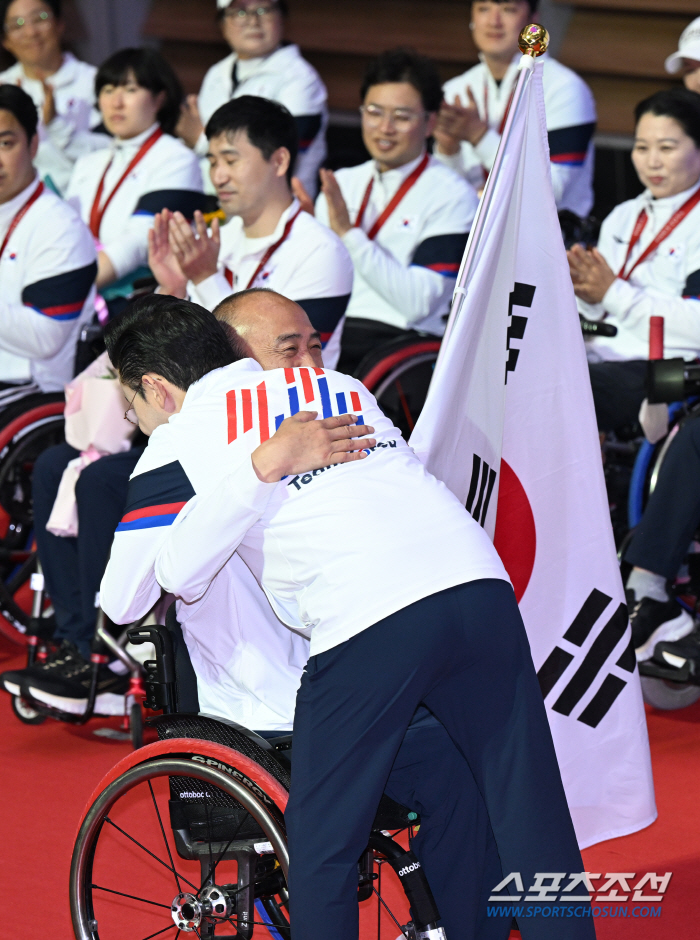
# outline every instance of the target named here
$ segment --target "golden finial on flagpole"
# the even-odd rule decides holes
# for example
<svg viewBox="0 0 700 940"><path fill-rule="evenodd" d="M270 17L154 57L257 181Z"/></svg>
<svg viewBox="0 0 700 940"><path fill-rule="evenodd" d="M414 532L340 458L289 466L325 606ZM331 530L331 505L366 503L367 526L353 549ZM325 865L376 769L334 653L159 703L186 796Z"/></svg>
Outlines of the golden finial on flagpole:
<svg viewBox="0 0 700 940"><path fill-rule="evenodd" d="M528 24L522 30L519 37L519 46L522 54L531 56L533 59L542 55L546 52L549 44L549 35L547 30L542 26L538 24Z"/></svg>

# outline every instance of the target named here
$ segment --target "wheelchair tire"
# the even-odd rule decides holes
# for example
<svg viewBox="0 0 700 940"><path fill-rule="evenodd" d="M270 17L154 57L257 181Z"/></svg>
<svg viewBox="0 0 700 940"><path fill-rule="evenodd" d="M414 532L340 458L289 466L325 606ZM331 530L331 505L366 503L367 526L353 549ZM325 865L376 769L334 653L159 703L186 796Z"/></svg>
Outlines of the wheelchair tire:
<svg viewBox="0 0 700 940"><path fill-rule="evenodd" d="M35 554L32 537L33 517L31 485L33 464L42 451L64 440L64 412L65 402L63 393L29 395L0 412L0 552L27 551L30 556L21 564L3 560L0 553L0 633L19 645L26 645L25 633L29 622L32 598L28 580L35 569Z"/></svg>
<svg viewBox="0 0 700 940"><path fill-rule="evenodd" d="M700 699L700 686L689 683L675 683L659 678L640 675L643 698L646 703L660 710L677 710L690 706Z"/></svg>
<svg viewBox="0 0 700 940"><path fill-rule="evenodd" d="M283 818L288 793L271 775L244 754L208 741L176 738L145 746L120 762L103 780L91 798L78 835L71 862L70 899L73 927L77 940L121 940L126 936L145 936L178 929L172 912L195 923L201 939L215 937L217 925L236 928L242 940L252 936L256 925L262 924L254 901L274 899L274 905L265 905L285 919L288 858ZM229 807L253 819L261 831L260 838L239 841L224 828L212 837L212 827L225 826ZM200 810L204 803L207 823L185 835L179 827L194 809ZM255 864L254 875L239 886L240 860L246 858ZM236 874L230 869L236 851ZM122 860L115 863L115 847ZM213 911L205 906L213 900Z"/></svg>
<svg viewBox="0 0 700 940"><path fill-rule="evenodd" d="M32 725L39 725L44 723L46 719L46 715L36 710L20 696L11 696L11 706L15 715L23 724Z"/></svg>
<svg viewBox="0 0 700 940"><path fill-rule="evenodd" d="M384 414L400 429L404 437L408 439L425 402L441 343L439 338L415 335L398 339L379 347L363 359L355 374L375 397Z"/></svg>

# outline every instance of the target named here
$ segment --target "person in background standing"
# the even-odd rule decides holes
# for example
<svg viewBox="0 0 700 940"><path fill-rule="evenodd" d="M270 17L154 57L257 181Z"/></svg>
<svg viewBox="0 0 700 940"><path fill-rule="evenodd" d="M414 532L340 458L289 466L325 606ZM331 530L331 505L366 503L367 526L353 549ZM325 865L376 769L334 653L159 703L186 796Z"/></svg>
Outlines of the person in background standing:
<svg viewBox="0 0 700 940"><path fill-rule="evenodd" d="M686 28L680 36L678 50L665 60L665 67L667 72L674 75L681 73L685 87L690 91L700 94L700 17L696 17Z"/></svg>
<svg viewBox="0 0 700 940"><path fill-rule="evenodd" d="M287 5L285 0L217 0L218 14L224 38L232 50L231 54L210 68L205 77L198 97L193 95L188 97L177 131L178 135L204 159L208 153L208 144L204 128L216 110L231 99L243 95L252 95L270 99L284 105L295 118L299 143L299 152L294 171L308 192L315 196L318 188L318 170L326 155L325 133L328 119L326 89L316 70L303 59L296 45L284 42L283 36Z"/></svg>
<svg viewBox="0 0 700 940"><path fill-rule="evenodd" d="M39 147L35 165L41 177L62 193L67 187L75 161L83 154L109 146L109 136L95 131L102 122L95 104L94 80L97 69L61 49L64 26L61 16L61 0L0 0L0 24L3 46L17 60L15 64L0 74L0 83L17 85L30 95L40 113Z"/></svg>

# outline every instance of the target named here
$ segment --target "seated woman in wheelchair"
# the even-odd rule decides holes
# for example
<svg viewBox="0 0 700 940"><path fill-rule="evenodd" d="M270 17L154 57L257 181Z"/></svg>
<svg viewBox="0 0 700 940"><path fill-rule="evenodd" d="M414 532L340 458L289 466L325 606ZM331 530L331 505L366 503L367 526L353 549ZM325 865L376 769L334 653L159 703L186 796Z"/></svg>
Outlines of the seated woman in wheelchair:
<svg viewBox="0 0 700 940"><path fill-rule="evenodd" d="M1 85L0 90L0 278L2 285L0 304L0 395L0 407L30 392L62 392L64 384L72 378L76 345L81 327L91 318L94 309L95 251L89 231L72 208L44 187L33 164L38 149L37 112L31 97L14 85Z"/></svg>
<svg viewBox="0 0 700 940"><path fill-rule="evenodd" d="M618 328L616 337L597 336L586 340L598 425L601 431L616 431L636 424L645 389L650 317L657 314L665 318L666 356L692 360L700 354L700 96L680 87L657 93L641 102L635 110L636 128L632 159L640 180L646 188L641 195L618 206L603 223L598 248L588 249L576 244L568 253L572 278L580 313L590 320L604 320Z"/></svg>

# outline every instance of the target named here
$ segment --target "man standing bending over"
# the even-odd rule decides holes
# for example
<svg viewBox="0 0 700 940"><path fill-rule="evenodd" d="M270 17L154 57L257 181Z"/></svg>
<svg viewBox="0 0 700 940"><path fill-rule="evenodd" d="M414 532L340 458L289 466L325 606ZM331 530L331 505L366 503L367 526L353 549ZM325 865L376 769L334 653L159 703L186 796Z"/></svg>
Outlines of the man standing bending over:
<svg viewBox="0 0 700 940"><path fill-rule="evenodd" d="M181 389L183 361L168 363L172 396L182 401L177 418L160 427L189 477L202 465L221 467L221 478L211 480L185 505L167 531L154 568L160 584L189 604L205 593L211 579L237 550L265 591L277 615L292 628L311 630L311 653L296 701L294 777L286 819L289 838L291 915L297 940L357 940L356 865L396 755L417 707L423 703L437 717L468 762L485 801L504 873L517 872L530 887L540 872L581 872L581 862L527 640L508 577L489 539L444 485L429 474L359 381L326 370L302 368L265 371L249 358L215 370ZM272 431L292 415L299 421L351 411L372 424L376 441L362 459L340 466L309 465L308 473L297 472L304 452ZM137 306L107 328L107 348L124 384L133 390L136 416L155 407L154 391L144 383L167 346L172 323L140 313ZM591 920L535 917L521 923L524 938L593 938ZM191 355L185 341L180 355Z"/></svg>

